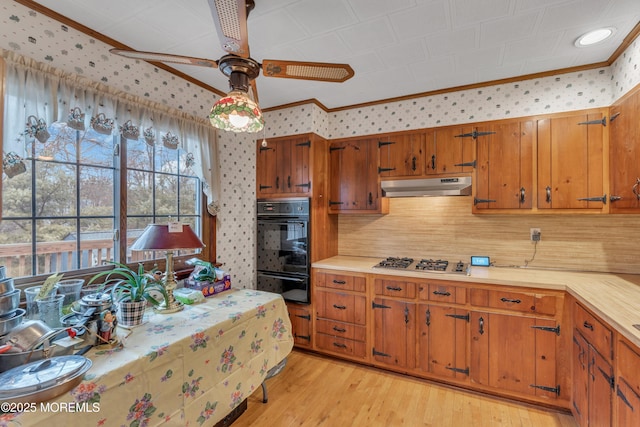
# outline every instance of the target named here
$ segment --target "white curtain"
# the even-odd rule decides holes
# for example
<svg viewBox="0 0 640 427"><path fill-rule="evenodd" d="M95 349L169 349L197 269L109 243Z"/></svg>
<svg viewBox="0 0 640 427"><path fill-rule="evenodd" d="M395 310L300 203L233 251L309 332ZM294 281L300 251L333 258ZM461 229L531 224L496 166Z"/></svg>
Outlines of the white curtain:
<svg viewBox="0 0 640 427"><path fill-rule="evenodd" d="M113 132L119 132L120 127L129 121L139 129L141 137L147 128L155 134L155 144L162 144L163 137L170 133L178 138L179 144L178 148L194 155L194 170L203 183L204 192L207 198L209 212L215 216L219 210L219 184L217 131L206 120L194 118L185 113L148 101L70 73L65 72L10 51L2 50L5 66L6 83L4 121L4 154L14 152L24 158L25 144L20 134L26 129L25 117L33 116L49 125L54 122L68 122L71 110L84 112L84 127L92 126L92 118L106 118L108 124L113 123Z"/></svg>

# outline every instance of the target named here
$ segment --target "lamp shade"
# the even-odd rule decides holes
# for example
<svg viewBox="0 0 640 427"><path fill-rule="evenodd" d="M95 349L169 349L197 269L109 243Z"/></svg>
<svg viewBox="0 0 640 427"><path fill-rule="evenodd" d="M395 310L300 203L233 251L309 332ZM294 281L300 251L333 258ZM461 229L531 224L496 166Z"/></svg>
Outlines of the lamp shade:
<svg viewBox="0 0 640 427"><path fill-rule="evenodd" d="M194 249L203 248L204 245L188 224L150 224L136 240L131 246L130 250L165 250L188 249Z"/></svg>
<svg viewBox="0 0 640 427"><path fill-rule="evenodd" d="M248 97L247 93L239 90L234 90L227 95L216 102L212 108L209 117L213 126L219 129L236 132L248 132L253 133L262 130L264 126L264 122L261 111L258 105Z"/></svg>

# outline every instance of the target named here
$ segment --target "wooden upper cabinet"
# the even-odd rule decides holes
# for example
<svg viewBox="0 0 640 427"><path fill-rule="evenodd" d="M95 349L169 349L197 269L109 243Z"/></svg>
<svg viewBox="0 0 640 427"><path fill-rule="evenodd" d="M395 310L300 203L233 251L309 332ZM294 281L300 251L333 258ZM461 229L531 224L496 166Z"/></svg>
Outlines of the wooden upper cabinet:
<svg viewBox="0 0 640 427"><path fill-rule="evenodd" d="M412 177L424 175L425 167L424 153L425 151L425 132L411 134L401 134L379 138L378 142L379 156L380 163L378 170L380 177L386 178L393 177Z"/></svg>
<svg viewBox="0 0 640 427"><path fill-rule="evenodd" d="M533 149L535 137L535 122L531 121L516 121L488 124L478 128L483 135L477 137L477 165L474 185L475 190L473 213L495 209L531 209L534 192L533 183Z"/></svg>
<svg viewBox="0 0 640 427"><path fill-rule="evenodd" d="M609 129L610 135L610 197L611 203L610 212L615 213L636 213L640 211L640 88L613 105L610 110L610 125Z"/></svg>
<svg viewBox="0 0 640 427"><path fill-rule="evenodd" d="M378 176L378 138L346 140L331 142L329 146L329 213L388 213L388 204L382 199Z"/></svg>
<svg viewBox="0 0 640 427"><path fill-rule="evenodd" d="M606 195L604 191L604 180L603 149L606 120L605 110L587 112L537 120L538 146L538 163L537 208L542 209L567 209L603 211L606 204Z"/></svg>
<svg viewBox="0 0 640 427"><path fill-rule="evenodd" d="M310 159L311 138L307 135L290 137L268 141L267 146L263 147L261 141L257 141L257 162L256 166L257 186L257 198L264 197L289 196L299 196L310 195L311 188Z"/></svg>
<svg viewBox="0 0 640 427"><path fill-rule="evenodd" d="M450 126L428 130L425 134L426 142L425 156L426 164L426 175L456 174L467 173L472 173L475 160L475 136L479 130L472 126Z"/></svg>

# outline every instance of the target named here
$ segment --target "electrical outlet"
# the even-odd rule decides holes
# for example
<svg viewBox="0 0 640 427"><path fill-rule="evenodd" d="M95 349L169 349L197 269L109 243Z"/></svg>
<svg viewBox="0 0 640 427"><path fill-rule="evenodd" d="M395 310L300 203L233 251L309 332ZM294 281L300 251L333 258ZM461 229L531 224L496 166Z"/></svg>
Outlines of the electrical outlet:
<svg viewBox="0 0 640 427"><path fill-rule="evenodd" d="M541 229L539 228L530 228L530 240L533 242L537 242L541 240Z"/></svg>

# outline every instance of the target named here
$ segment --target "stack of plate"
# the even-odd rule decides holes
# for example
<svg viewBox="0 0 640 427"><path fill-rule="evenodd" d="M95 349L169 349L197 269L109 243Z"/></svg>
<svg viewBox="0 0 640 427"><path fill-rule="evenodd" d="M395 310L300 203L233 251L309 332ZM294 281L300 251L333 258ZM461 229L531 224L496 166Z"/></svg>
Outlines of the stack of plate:
<svg viewBox="0 0 640 427"><path fill-rule="evenodd" d="M5 275L6 270L4 266L0 266L0 337L4 336L21 323L24 317L25 313L24 309L19 308L21 290L14 287L14 282L12 278L7 278Z"/></svg>

